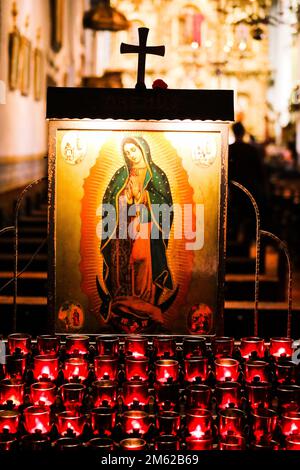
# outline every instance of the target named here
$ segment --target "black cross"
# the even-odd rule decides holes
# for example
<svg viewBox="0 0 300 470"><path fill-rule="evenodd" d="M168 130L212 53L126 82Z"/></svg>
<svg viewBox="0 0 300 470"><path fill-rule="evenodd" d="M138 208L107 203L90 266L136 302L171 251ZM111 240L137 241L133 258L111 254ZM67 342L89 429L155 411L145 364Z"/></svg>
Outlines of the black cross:
<svg viewBox="0 0 300 470"><path fill-rule="evenodd" d="M138 67L137 82L135 88L140 89L145 89L146 87L144 82L145 78L146 55L149 54L164 56L165 52L165 46L147 46L147 40L149 29L142 27L138 29L139 39L139 45L132 45L121 43L120 50L121 54L128 53L138 53Z"/></svg>

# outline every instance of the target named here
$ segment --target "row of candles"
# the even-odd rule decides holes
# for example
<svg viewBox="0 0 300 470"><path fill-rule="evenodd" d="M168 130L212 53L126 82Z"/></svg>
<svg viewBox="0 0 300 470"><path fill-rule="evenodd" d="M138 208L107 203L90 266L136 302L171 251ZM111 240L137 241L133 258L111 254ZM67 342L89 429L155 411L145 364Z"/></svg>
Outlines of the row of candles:
<svg viewBox="0 0 300 470"><path fill-rule="evenodd" d="M236 450L245 448L247 442L251 442L254 447L300 449L300 387L297 382L297 366L291 362L293 341L288 338L273 338L267 351L263 340L259 338L243 338L237 352L232 338L218 337L212 339L211 352L207 346L205 337L184 337L181 350L173 337L153 337L153 346L149 348L148 338L140 336L126 337L121 351L119 337L101 335L96 340L96 352L90 347L88 335L70 335L62 347L57 336L40 336L32 347L29 335L14 334L8 337L8 355L2 371L5 378L0 383L0 430L5 442L10 442L8 436L31 435L34 440L56 436L58 442L62 441L81 445L88 437L94 446L111 448L115 443L125 449L139 450L153 444L159 449L177 450L183 446L191 450L210 450L218 443L218 448ZM272 364L275 368L277 389L268 380ZM275 412L272 396L276 396L279 403ZM31 376L27 373L31 363ZM279 442L273 440L277 435Z"/></svg>

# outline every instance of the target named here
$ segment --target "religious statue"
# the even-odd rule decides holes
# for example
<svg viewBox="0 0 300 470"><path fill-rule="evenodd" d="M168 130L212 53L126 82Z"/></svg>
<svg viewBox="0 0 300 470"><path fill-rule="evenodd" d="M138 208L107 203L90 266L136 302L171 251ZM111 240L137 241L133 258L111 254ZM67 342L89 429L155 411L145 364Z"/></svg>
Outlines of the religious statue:
<svg viewBox="0 0 300 470"><path fill-rule="evenodd" d="M103 278L101 283L97 276L97 287L102 303L100 309L100 313L103 319L118 325L123 332L130 333L146 330L150 324L163 324L163 313L174 301L179 288L174 286L168 263L167 254L168 240L173 221L173 203L171 191L167 176L152 160L150 148L145 138L138 136L125 138L122 142L122 149L125 165L118 169L109 183L103 198L103 207L114 207L115 223L107 223L106 219L102 218L102 237L100 252L103 258ZM162 293L172 292L165 301L160 304ZM121 220L121 214L127 214L125 222Z"/></svg>

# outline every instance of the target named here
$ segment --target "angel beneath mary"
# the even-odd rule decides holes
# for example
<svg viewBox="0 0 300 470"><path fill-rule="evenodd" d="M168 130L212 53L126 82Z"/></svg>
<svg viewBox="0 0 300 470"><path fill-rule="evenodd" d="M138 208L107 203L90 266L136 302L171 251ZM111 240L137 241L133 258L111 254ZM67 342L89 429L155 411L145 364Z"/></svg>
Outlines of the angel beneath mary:
<svg viewBox="0 0 300 470"><path fill-rule="evenodd" d="M101 239L100 252L103 258L103 272L102 279L96 278L98 292L101 299L100 313L102 318L120 332L129 333L163 330L164 319L163 314L175 300L179 288L174 285L167 258L167 251L169 235L173 222L173 203L171 191L167 175L152 160L150 148L146 140L140 136L124 138L121 148L125 163L114 175L108 185L103 198L103 207L109 204L113 207L116 215L114 224L108 224L103 216L102 221L102 233L107 235ZM120 214L125 208L127 236L124 236L124 225L120 221ZM164 300L160 301L164 293ZM159 212L155 209L160 206Z"/></svg>

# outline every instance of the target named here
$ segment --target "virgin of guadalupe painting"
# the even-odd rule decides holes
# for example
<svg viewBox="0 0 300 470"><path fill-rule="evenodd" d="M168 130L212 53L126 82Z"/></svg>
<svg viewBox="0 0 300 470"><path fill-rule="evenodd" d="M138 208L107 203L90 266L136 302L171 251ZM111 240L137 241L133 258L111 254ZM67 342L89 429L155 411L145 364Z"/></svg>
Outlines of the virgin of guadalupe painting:
<svg viewBox="0 0 300 470"><path fill-rule="evenodd" d="M175 300L178 290L172 279L172 275L168 262L167 251L170 232L173 222L173 201L170 185L166 174L152 159L150 147L146 139L141 136L134 136L123 139L121 149L124 161L124 165L116 171L108 185L103 198L103 206L111 205L114 209L113 214L117 214L114 223L107 223L106 219L102 218L102 240L100 246L100 254L103 258L103 284L97 277L96 281L98 292L102 302L100 309L100 314L104 321L113 323L115 328L120 328L124 333L147 328L153 323L157 327L163 325L163 313ZM161 302L162 293L168 291L168 298ZM121 213L130 215L122 222Z"/></svg>

